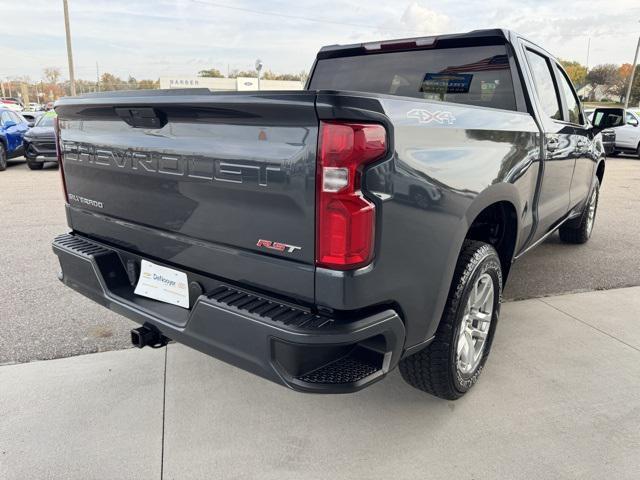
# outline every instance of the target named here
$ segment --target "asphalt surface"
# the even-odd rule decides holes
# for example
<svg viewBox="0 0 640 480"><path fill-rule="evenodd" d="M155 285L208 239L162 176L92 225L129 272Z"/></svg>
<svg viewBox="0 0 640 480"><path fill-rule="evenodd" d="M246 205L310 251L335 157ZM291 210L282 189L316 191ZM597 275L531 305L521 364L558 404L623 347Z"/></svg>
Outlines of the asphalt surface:
<svg viewBox="0 0 640 480"><path fill-rule="evenodd" d="M505 299L521 299L554 295L565 293L616 288L640 285L640 159L632 157L620 157L607 160L603 184L601 188L596 221L591 239L584 245L572 245L561 243L558 232L514 263L504 294Z"/></svg>
<svg viewBox="0 0 640 480"><path fill-rule="evenodd" d="M23 161L12 161L6 171L0 173L0 289L0 363L17 363L70 356L129 347L129 332L133 323L97 305L62 285L55 277L60 267L50 248L51 239L67 230L58 170L48 165L41 171L29 171ZM579 246L562 244L556 234L514 265L505 293L505 299L520 299L565 293L640 285L640 222L637 217L640 210L640 159L619 158L608 160L594 233L587 245Z"/></svg>
<svg viewBox="0 0 640 480"><path fill-rule="evenodd" d="M0 252L0 364L56 358L130 347L129 332L133 325L130 321L98 305L65 287L57 279L59 264L51 248L51 241L55 236L68 231L64 211L64 197L58 170L48 164L40 171L30 171L24 162L11 161L6 171L0 173L0 241L2 245Z"/></svg>
<svg viewBox="0 0 640 480"><path fill-rule="evenodd" d="M312 395L297 393L176 343L161 349L132 349L0 367L0 478L9 480L58 479L158 479L315 480L450 479L463 480L596 479L637 480L640 469L640 337L636 313L640 308L640 287L635 287L505 303L489 360L477 385L466 396L454 402L438 399L405 384L396 369L380 382L351 395Z"/></svg>

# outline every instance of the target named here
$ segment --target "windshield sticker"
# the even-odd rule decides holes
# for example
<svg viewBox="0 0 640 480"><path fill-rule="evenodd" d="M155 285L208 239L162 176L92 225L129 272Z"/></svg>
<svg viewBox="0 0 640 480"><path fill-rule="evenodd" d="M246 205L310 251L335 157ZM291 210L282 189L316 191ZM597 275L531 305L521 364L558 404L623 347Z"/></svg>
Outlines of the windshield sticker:
<svg viewBox="0 0 640 480"><path fill-rule="evenodd" d="M421 85L420 91L424 93L435 94L445 94L468 93L472 82L473 74L432 73L426 73Z"/></svg>
<svg viewBox="0 0 640 480"><path fill-rule="evenodd" d="M481 100L484 102L488 102L492 100L496 90L499 85L500 81L498 79L491 81L484 81L484 80L480 82L481 90Z"/></svg>

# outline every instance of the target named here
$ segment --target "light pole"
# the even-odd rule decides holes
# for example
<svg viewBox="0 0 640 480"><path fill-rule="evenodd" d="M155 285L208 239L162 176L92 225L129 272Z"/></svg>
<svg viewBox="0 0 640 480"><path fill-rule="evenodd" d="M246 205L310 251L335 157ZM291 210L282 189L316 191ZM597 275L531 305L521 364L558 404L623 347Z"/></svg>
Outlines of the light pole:
<svg viewBox="0 0 640 480"><path fill-rule="evenodd" d="M635 53L629 82L625 98L625 109L627 109L629 102L631 93L631 89L633 84L638 57L640 49L640 37L639 37Z"/></svg>
<svg viewBox="0 0 640 480"><path fill-rule="evenodd" d="M73 61L71 41L71 37L69 21L68 4L67 0L63 0L63 5L65 25L66 35L66 42L68 59L68 63L70 83L70 90L71 96L76 96Z"/></svg>
<svg viewBox="0 0 640 480"><path fill-rule="evenodd" d="M263 67L263 64L261 60L259 59L257 59L255 63L255 67L257 72L257 79L258 87L258 91L260 91L260 83L261 71Z"/></svg>

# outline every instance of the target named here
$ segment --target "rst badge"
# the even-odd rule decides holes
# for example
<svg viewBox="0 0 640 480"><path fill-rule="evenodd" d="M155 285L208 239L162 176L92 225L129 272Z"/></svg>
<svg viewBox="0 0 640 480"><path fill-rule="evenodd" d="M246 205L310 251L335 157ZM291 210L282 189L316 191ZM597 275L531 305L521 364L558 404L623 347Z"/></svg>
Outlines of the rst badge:
<svg viewBox="0 0 640 480"><path fill-rule="evenodd" d="M301 247L287 244L279 242L274 242L269 240L259 239L256 246L273 250L284 253L292 253L297 250L301 250Z"/></svg>

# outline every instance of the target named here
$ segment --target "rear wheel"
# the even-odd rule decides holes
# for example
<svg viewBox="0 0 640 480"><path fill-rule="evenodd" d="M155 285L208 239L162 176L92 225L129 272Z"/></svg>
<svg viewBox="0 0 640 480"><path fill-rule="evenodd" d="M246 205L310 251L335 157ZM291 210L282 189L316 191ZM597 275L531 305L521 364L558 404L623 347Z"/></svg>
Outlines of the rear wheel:
<svg viewBox="0 0 640 480"><path fill-rule="evenodd" d="M568 223L561 226L559 230L560 239L565 243L582 244L587 242L591 236L596 217L599 194L599 181L596 177L592 192L582 214L577 223Z"/></svg>
<svg viewBox="0 0 640 480"><path fill-rule="evenodd" d="M0 171L4 171L7 167L7 153L3 143L0 142Z"/></svg>
<svg viewBox="0 0 640 480"><path fill-rule="evenodd" d="M43 162L33 162L27 161L27 165L29 169L34 170L41 170L43 167Z"/></svg>
<svg viewBox="0 0 640 480"><path fill-rule="evenodd" d="M454 400L461 397L477 382L487 360L498 319L502 287L502 277L500 260L494 248L490 245L479 241L465 240L456 268L453 281L444 312L434 339L426 348L402 360L400 364L400 371L405 381L414 387L444 399Z"/></svg>

